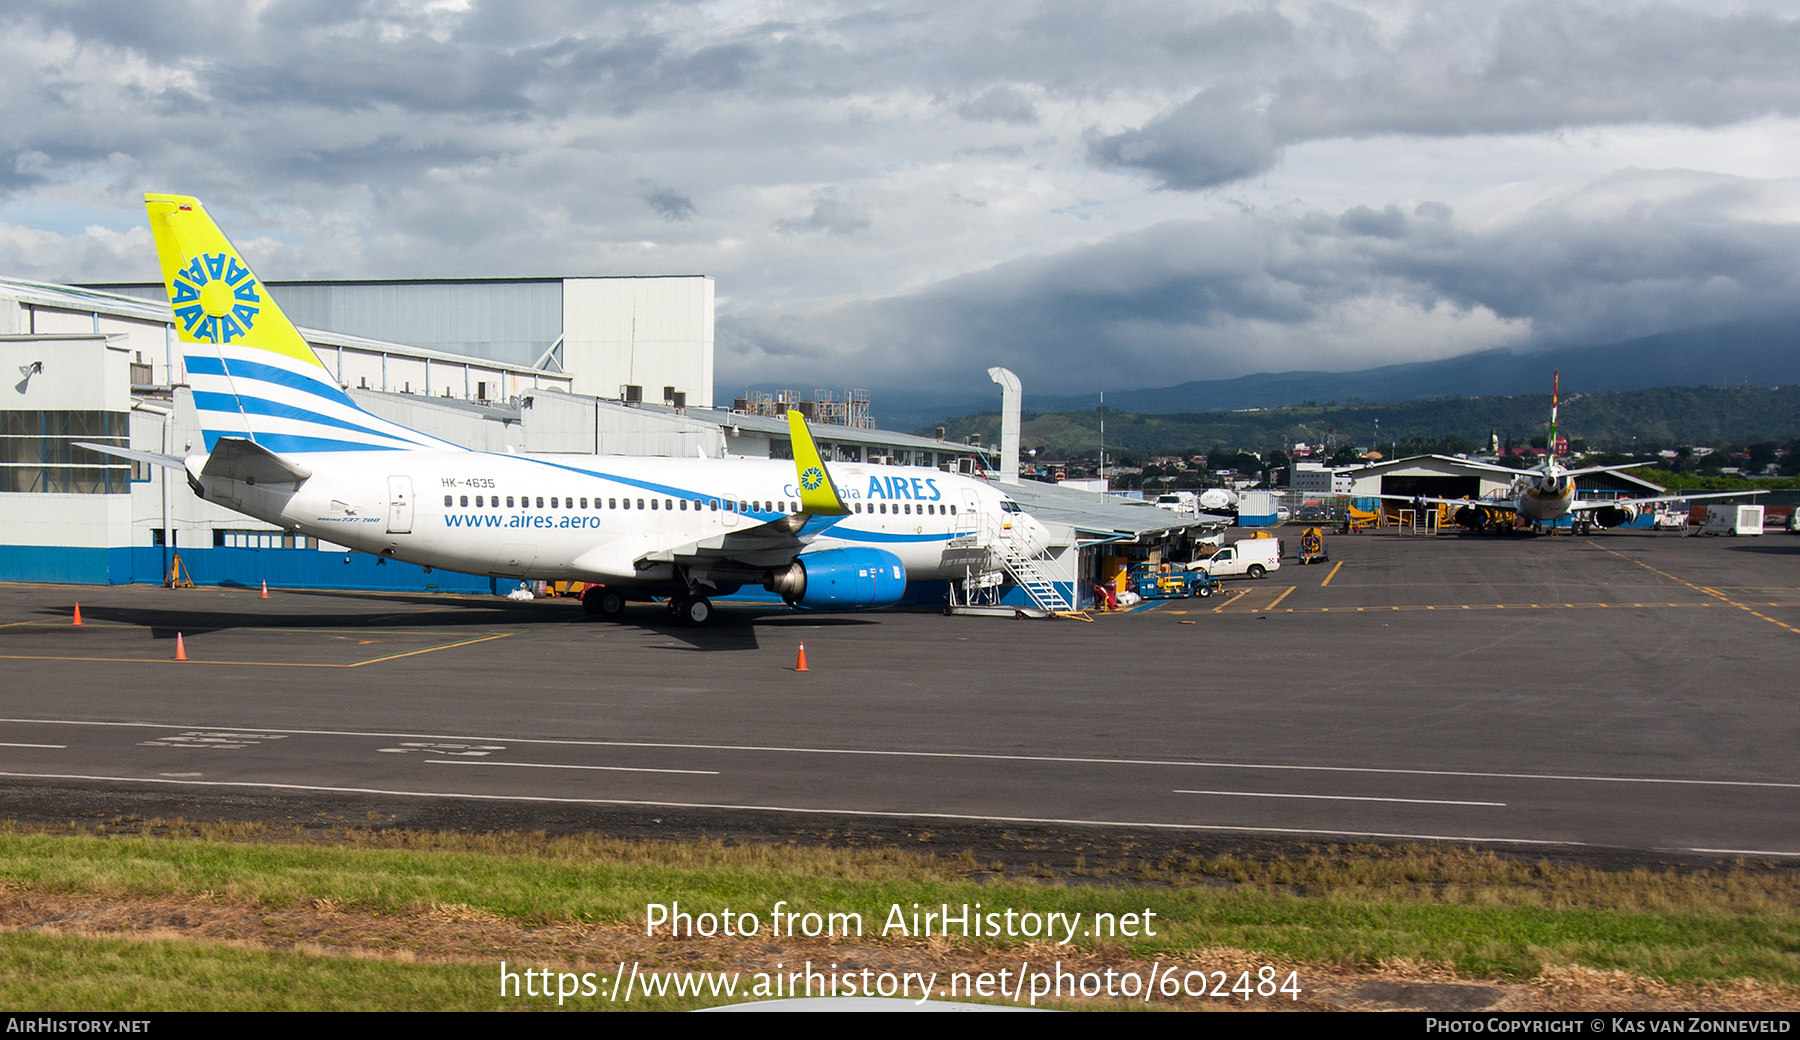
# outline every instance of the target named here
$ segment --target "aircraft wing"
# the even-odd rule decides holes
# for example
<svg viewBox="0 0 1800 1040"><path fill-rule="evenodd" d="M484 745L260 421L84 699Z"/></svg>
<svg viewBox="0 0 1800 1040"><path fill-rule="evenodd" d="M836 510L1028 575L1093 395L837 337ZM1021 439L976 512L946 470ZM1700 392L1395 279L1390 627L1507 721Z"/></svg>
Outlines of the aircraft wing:
<svg viewBox="0 0 1800 1040"><path fill-rule="evenodd" d="M1516 500L1476 499L1459 498L1455 499L1396 495L1378 494L1366 496L1354 496L1359 498L1368 497L1410 504L1421 501L1429 505L1444 505L1456 507L1474 507L1512 513L1518 512Z"/></svg>
<svg viewBox="0 0 1800 1040"><path fill-rule="evenodd" d="M1571 512L1588 511L1611 507L1634 507L1671 502L1683 502L1695 499L1701 499L1759 495L1768 493L1764 490L1702 493L1628 499L1608 500L1584 500L1573 503L1570 507Z"/></svg>
<svg viewBox="0 0 1800 1040"><path fill-rule="evenodd" d="M639 558L639 562L699 563L728 561L753 567L774 567L789 563L814 539L851 513L828 471L805 422L798 410L787 412L802 511L773 519L753 527L725 532L687 543L653 551Z"/></svg>
<svg viewBox="0 0 1800 1040"><path fill-rule="evenodd" d="M639 562L669 562L687 564L705 562L730 561L754 567L774 567L790 562L816 537L838 522L838 517L821 517L798 512L752 527L731 531L645 554Z"/></svg>

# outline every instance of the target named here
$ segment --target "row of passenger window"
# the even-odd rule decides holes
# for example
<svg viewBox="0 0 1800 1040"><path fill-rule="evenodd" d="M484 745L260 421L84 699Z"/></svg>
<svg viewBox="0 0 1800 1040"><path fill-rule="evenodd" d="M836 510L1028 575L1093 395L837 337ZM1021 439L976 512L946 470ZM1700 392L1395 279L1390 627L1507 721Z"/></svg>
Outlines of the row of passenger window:
<svg viewBox="0 0 1800 1040"><path fill-rule="evenodd" d="M711 509L748 513L755 512L798 512L798 503L762 501L764 502L709 499L638 498L634 500L629 498L593 498L591 508L589 498L550 496L546 507L546 497L536 496L534 508L595 510L638 509L680 511ZM475 495L473 508L502 508L502 496ZM533 498L529 496L504 496L504 508L533 508ZM444 506L470 508L470 496L444 495Z"/></svg>
<svg viewBox="0 0 1800 1040"><path fill-rule="evenodd" d="M954 515L957 508L953 505L898 503L868 503L867 513L914 515L915 511L919 515ZM854 507L856 512L861 513L865 512L864 503L858 502Z"/></svg>
<svg viewBox="0 0 1800 1040"><path fill-rule="evenodd" d="M721 499L637 499L623 498L591 499L586 497L574 498L550 496L546 508L546 498L537 496L534 508L595 510L606 509L646 509L672 511L694 509L721 510ZM745 513L792 513L800 511L797 503L780 501L741 501L727 499L722 502L724 510ZM916 510L919 515L956 515L956 505L893 503L890 510L895 514L913 515ZM868 503L856 502L854 506L855 513L890 514L889 503ZM502 496L475 495L472 508L502 508ZM504 496L504 508L533 508L531 496L516 496ZM444 495L444 507L471 508L470 496Z"/></svg>

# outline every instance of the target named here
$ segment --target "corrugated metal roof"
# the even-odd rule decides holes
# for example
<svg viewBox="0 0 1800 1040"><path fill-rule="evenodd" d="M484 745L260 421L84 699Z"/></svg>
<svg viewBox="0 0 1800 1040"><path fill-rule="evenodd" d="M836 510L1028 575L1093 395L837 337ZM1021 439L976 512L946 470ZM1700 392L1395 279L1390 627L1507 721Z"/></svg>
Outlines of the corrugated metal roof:
<svg viewBox="0 0 1800 1040"><path fill-rule="evenodd" d="M998 450L990 446L975 446L947 442L907 433L816 423L809 423L815 440L836 443L890 446L959 454L996 455ZM726 427L736 426L743 430L787 438L789 433L786 417L780 417L735 413L725 409L690 409L688 415L706 413L708 417Z"/></svg>
<svg viewBox="0 0 1800 1040"><path fill-rule="evenodd" d="M563 334L563 279L504 279L265 281L264 286L295 325L387 342L412 344L421 348L528 367ZM158 282L97 285L85 289L151 300L164 299L165 288Z"/></svg>
<svg viewBox="0 0 1800 1040"><path fill-rule="evenodd" d="M164 322L172 320L165 289L160 299L149 299L131 295L86 288L0 277L0 295L11 297L28 304L82 312L98 311L106 314Z"/></svg>
<svg viewBox="0 0 1800 1040"><path fill-rule="evenodd" d="M92 312L164 323L173 322L172 310L166 298L152 299L97 289L35 282L29 280L0 278L0 296L12 297L31 305L81 312ZM539 372L528 364L516 364L476 355L464 354L305 326L296 320L296 326L307 341L316 345L341 346L376 353L387 353L457 364L468 364L526 374Z"/></svg>

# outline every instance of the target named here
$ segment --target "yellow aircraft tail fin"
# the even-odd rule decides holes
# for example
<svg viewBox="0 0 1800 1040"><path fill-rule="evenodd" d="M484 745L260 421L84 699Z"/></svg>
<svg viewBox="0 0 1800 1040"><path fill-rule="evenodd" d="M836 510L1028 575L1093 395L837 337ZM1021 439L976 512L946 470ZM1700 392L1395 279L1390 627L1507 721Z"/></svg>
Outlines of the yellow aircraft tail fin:
<svg viewBox="0 0 1800 1040"><path fill-rule="evenodd" d="M268 351L323 369L322 363L197 199L185 196L152 194L144 196L162 275L173 309L178 337L184 343L231 344Z"/></svg>

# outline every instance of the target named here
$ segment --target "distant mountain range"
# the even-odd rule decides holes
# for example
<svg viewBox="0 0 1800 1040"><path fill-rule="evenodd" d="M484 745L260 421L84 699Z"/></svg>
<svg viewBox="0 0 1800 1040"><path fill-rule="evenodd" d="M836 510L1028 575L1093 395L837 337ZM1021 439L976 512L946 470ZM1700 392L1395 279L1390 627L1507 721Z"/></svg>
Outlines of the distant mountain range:
<svg viewBox="0 0 1800 1040"><path fill-rule="evenodd" d="M1198 380L1170 387L1106 392L1108 408L1142 414L1214 412L1299 405L1400 402L1441 397L1547 393L1553 370L1560 370L1565 394L1692 386L1781 385L1800 382L1800 314L1778 318L1737 322L1659 334L1607 345L1553 348L1530 352L1496 349L1435 361L1386 366L1349 372L1296 371L1254 374L1225 380ZM999 410L999 388L988 395L930 399L900 390L876 392L872 405L879 426L907 431L932 426L951 416ZM1033 395L1028 384L1024 404L1026 411L1092 410L1098 403L1097 395Z"/></svg>

